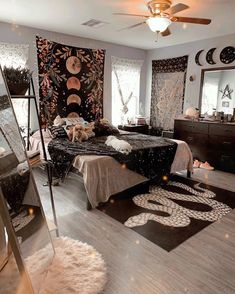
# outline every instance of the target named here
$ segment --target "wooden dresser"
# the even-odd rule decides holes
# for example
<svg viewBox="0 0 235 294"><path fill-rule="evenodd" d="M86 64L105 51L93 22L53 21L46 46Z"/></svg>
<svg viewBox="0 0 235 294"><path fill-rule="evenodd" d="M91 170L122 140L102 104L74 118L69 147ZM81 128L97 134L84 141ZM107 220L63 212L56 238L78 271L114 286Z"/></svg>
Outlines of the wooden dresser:
<svg viewBox="0 0 235 294"><path fill-rule="evenodd" d="M235 123L226 123L206 122L202 122L180 119L176 119L174 127L174 138L182 140L187 142L190 147L193 154L193 157L198 159L201 161L207 161L213 166L217 169L229 172L235 173Z"/></svg>

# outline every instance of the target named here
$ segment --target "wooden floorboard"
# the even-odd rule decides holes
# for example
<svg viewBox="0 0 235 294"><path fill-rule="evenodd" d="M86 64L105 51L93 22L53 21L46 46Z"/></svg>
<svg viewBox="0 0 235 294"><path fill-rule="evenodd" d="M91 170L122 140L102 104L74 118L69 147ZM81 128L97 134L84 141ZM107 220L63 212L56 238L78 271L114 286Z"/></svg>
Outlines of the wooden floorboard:
<svg viewBox="0 0 235 294"><path fill-rule="evenodd" d="M101 253L107 264L108 272L108 283L104 294L181 294L185 293L196 294L235 294L235 209L219 221L212 224L189 239L170 252L164 250L135 232L98 210L94 209L90 211L86 211L86 193L83 186L76 177L70 176L62 185L53 188L60 232L63 235L89 243ZM195 172L192 178L198 179L218 187L235 191L235 175L218 172L210 173L200 170ZM35 170L36 180L47 217L52 218L47 187L42 186L46 178L41 171Z"/></svg>

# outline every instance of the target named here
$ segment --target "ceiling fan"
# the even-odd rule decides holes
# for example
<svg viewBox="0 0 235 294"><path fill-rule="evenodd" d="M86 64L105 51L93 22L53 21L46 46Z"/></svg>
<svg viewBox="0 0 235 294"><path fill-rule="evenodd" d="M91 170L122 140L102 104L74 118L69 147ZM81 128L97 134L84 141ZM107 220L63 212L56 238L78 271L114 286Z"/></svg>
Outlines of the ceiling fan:
<svg viewBox="0 0 235 294"><path fill-rule="evenodd" d="M199 18L185 17L175 16L173 15L189 8L186 4L179 3L173 6L171 0L153 0L149 2L148 1L147 6L151 14L149 15L132 14L124 13L114 13L114 15L132 16L137 17L142 17L146 19L145 21L136 24L123 29L121 30L131 29L139 26L143 24L147 24L152 31L158 33L160 32L163 37L167 36L171 34L169 27L173 22L191 23L196 24L207 25L211 23L210 19Z"/></svg>

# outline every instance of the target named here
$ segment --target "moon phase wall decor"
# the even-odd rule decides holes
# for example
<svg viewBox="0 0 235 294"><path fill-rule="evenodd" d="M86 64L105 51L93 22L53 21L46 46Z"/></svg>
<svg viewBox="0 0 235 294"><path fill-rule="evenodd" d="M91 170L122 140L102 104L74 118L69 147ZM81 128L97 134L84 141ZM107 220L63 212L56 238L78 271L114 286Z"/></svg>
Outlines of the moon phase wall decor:
<svg viewBox="0 0 235 294"><path fill-rule="evenodd" d="M197 65L202 66L202 65L199 60L201 53L205 50L202 50L198 51L195 57L195 61Z"/></svg>
<svg viewBox="0 0 235 294"><path fill-rule="evenodd" d="M62 117L75 116L82 117L87 121L93 121L103 117L103 86L104 72L105 50L99 49L93 49L79 48L58 43L36 36L38 64L39 82L39 90L40 98L39 102L41 123L43 127L51 125L58 113Z"/></svg>
<svg viewBox="0 0 235 294"><path fill-rule="evenodd" d="M66 63L66 67L68 71L72 74L78 74L81 70L81 66L82 68L81 62L79 58L75 56L71 56L67 59Z"/></svg>
<svg viewBox="0 0 235 294"><path fill-rule="evenodd" d="M79 91L81 87L81 82L80 84L79 78L78 80L77 78L73 76L71 77L67 80L67 85L66 83L68 90L73 89L75 89Z"/></svg>
<svg viewBox="0 0 235 294"><path fill-rule="evenodd" d="M229 64L233 62L235 59L235 48L231 46L227 46L229 47L226 47L222 50L220 54L220 58L221 62L225 64Z"/></svg>
<svg viewBox="0 0 235 294"><path fill-rule="evenodd" d="M217 63L213 60L213 55L215 50L217 49L215 48L213 48L209 50L206 55L206 60L208 64L213 65Z"/></svg>
<svg viewBox="0 0 235 294"><path fill-rule="evenodd" d="M78 95L74 94L72 94L68 97L67 101L67 105L69 105L73 103L80 105L81 105L81 99Z"/></svg>

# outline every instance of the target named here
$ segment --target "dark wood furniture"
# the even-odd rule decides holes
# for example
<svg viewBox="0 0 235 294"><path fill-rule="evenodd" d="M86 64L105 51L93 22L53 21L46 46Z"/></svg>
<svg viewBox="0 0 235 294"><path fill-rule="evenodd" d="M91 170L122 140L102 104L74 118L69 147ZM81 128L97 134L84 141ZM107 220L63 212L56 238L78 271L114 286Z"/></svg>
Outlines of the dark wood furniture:
<svg viewBox="0 0 235 294"><path fill-rule="evenodd" d="M144 134L149 134L149 126L147 125L123 125L125 126L120 125L119 124L118 129L130 132L136 132Z"/></svg>
<svg viewBox="0 0 235 294"><path fill-rule="evenodd" d="M174 138L182 140L187 142L193 154L193 157L198 159L201 161L207 161L213 166L217 169L229 172L235 173L235 123L226 123L198 121L185 120L183 119L179 120L175 120L174 133Z"/></svg>

